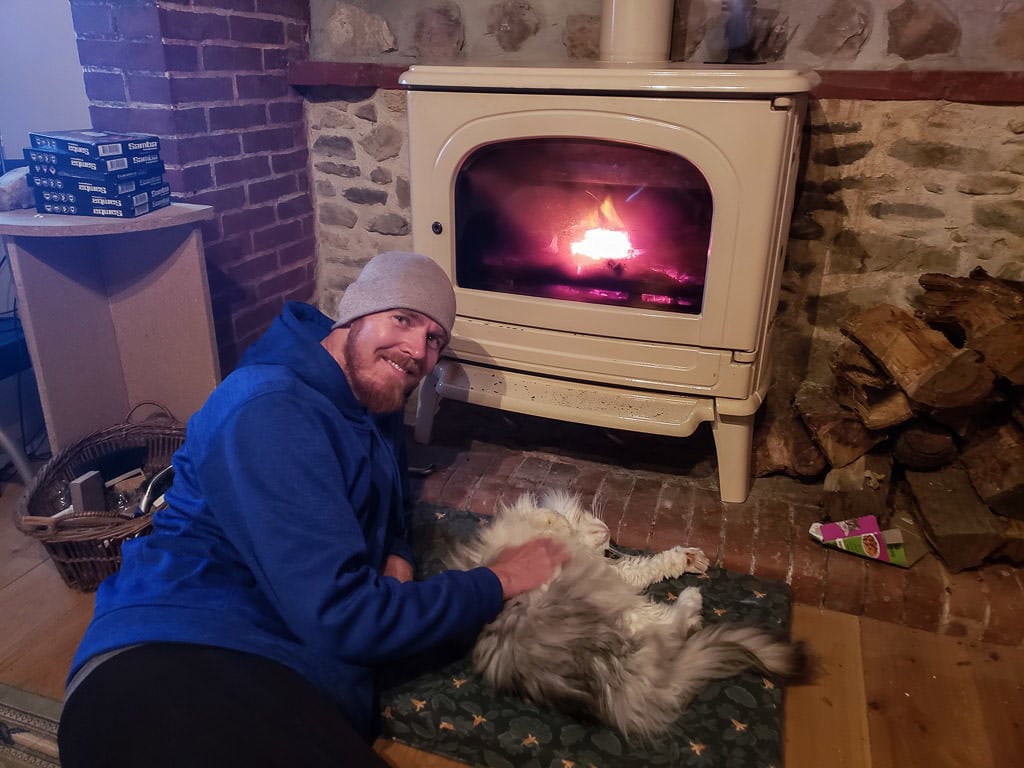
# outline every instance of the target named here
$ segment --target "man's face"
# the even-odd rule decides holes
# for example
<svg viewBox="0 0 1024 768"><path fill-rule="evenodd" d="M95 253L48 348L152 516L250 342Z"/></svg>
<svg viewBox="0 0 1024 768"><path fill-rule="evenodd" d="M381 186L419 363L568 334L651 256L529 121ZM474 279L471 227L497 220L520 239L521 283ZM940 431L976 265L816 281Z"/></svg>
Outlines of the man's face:
<svg viewBox="0 0 1024 768"><path fill-rule="evenodd" d="M358 400L373 413L386 413L400 410L408 396L423 377L433 369L446 340L445 330L429 317L413 310L395 309L363 316L352 322L345 343L343 369Z"/></svg>

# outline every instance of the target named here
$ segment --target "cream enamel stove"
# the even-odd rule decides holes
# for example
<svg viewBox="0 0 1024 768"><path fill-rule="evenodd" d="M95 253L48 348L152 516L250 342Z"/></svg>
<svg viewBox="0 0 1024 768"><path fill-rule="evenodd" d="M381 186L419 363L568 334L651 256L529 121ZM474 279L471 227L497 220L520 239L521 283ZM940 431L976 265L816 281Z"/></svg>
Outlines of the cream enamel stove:
<svg viewBox="0 0 1024 768"><path fill-rule="evenodd" d="M459 310L452 339L434 373L420 386L415 439L428 443L439 398L449 398L548 418L683 437L705 421L713 424L722 500L745 501L751 485L750 461L754 416L768 389L771 369L770 336L792 205L802 120L811 79L796 71L756 67L728 68L602 62L576 67L414 66L401 79L408 88L414 248L438 261L455 283Z"/></svg>

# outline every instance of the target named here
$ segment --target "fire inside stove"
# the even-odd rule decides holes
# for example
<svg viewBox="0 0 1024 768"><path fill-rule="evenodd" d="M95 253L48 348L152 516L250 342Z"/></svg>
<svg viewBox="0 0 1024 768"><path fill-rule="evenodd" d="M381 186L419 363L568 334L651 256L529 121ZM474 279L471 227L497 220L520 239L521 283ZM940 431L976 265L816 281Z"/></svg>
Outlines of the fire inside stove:
<svg viewBox="0 0 1024 768"><path fill-rule="evenodd" d="M554 299L694 314L701 313L710 242L713 207L711 189L701 172L685 158L664 151L632 144L590 139L544 138L507 141L478 148L462 165L455 184L456 280L461 287Z"/></svg>

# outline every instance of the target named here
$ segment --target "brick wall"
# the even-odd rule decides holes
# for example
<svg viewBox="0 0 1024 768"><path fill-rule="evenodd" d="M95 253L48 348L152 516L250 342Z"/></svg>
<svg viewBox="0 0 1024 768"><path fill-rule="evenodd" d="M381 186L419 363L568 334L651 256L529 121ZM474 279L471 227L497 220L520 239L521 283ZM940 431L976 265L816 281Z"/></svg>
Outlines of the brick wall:
<svg viewBox="0 0 1024 768"><path fill-rule="evenodd" d="M147 132L161 136L167 179L176 201L214 206L217 216L203 227L208 273L222 369L225 374L234 367L242 351L262 332L287 300L313 300L316 266L313 210L309 189L308 155L302 99L286 83L287 62L306 58L309 15L307 0L70 0L93 128Z"/></svg>

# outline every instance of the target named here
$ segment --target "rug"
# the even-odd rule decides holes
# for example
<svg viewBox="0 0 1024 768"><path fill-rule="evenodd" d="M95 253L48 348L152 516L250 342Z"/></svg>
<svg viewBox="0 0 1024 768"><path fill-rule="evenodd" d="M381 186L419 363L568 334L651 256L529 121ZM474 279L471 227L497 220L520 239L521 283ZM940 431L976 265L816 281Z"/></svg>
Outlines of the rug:
<svg viewBox="0 0 1024 768"><path fill-rule="evenodd" d="M60 702L26 692L0 683L0 768L24 768L28 766L42 766L47 768L59 765L57 747L57 726L62 706Z"/></svg>
<svg viewBox="0 0 1024 768"><path fill-rule="evenodd" d="M382 736L422 750L485 768L644 768L660 766L728 766L732 768L766 768L782 766L783 691L757 673L748 672L708 685L666 735L647 748L628 744L617 732L593 722L584 722L489 689L473 671L465 654L430 671L385 687L381 700ZM735 621L755 624L777 631L789 630L791 597L787 584L711 568L705 575L689 575L660 583L648 591L655 600L670 601L689 585L702 589L704 622ZM487 524L487 517L435 506L419 505L414 527L422 577L440 571L442 555L459 539L471 535L478 526Z"/></svg>

